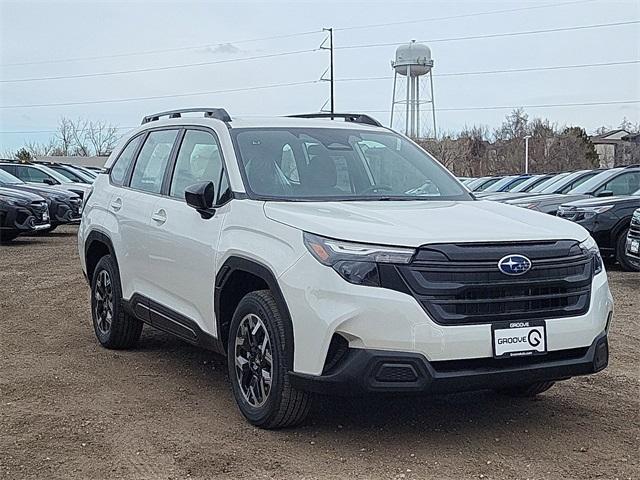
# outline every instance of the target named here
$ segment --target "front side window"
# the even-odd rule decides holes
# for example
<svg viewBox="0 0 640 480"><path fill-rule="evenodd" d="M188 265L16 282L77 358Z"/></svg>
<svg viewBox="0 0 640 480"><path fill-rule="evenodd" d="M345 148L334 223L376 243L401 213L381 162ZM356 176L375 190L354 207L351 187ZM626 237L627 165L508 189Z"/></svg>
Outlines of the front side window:
<svg viewBox="0 0 640 480"><path fill-rule="evenodd" d="M45 180L52 180L48 174L36 168L32 167L18 167L18 172L24 174L26 178L21 178L28 182L39 183L45 183Z"/></svg>
<svg viewBox="0 0 640 480"><path fill-rule="evenodd" d="M595 195L603 191L611 191L614 196L619 195L631 195L640 188L640 172L627 172L629 173L624 173L614 178L601 187L596 190Z"/></svg>
<svg viewBox="0 0 640 480"><path fill-rule="evenodd" d="M406 200L473 200L467 191L441 166L428 154L403 137L391 132L374 132L354 129L312 128L249 128L231 130L250 196L274 199L297 200L385 200L389 199Z"/></svg>
<svg viewBox="0 0 640 480"><path fill-rule="evenodd" d="M185 189L189 186L199 182L210 181L218 188L220 178L222 170L222 160L219 146L213 135L207 132L198 130L187 130L181 143L170 186L170 197L185 198Z"/></svg>
<svg viewBox="0 0 640 480"><path fill-rule="evenodd" d="M140 152L136 161L130 183L131 188L151 193L161 193L164 175L178 131L179 130L160 130L150 132Z"/></svg>
<svg viewBox="0 0 640 480"><path fill-rule="evenodd" d="M111 169L110 177L111 181L114 185L121 186L123 185L128 171L134 159L135 154L144 135L139 135L129 142L127 145L122 151Z"/></svg>

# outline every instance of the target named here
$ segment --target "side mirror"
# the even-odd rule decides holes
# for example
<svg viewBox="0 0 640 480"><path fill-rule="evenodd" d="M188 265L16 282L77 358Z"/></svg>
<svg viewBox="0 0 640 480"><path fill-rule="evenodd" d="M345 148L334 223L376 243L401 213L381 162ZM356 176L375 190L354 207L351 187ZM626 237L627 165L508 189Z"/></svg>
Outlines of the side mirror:
<svg viewBox="0 0 640 480"><path fill-rule="evenodd" d="M44 178L42 182L48 185L56 185L56 182L52 179L48 178Z"/></svg>
<svg viewBox="0 0 640 480"><path fill-rule="evenodd" d="M613 196L613 192L610 190L605 190L598 192L596 195L596 197L609 197Z"/></svg>
<svg viewBox="0 0 640 480"><path fill-rule="evenodd" d="M188 186L185 190L185 199L188 205L198 211L203 218L206 219L211 218L215 213L213 206L215 198L215 191L214 184L209 181L207 182L201 182Z"/></svg>

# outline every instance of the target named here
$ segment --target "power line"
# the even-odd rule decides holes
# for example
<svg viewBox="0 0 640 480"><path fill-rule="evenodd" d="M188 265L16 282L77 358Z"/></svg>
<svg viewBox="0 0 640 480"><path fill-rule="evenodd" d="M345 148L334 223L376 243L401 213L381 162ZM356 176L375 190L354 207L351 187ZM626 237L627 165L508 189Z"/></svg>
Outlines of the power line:
<svg viewBox="0 0 640 480"><path fill-rule="evenodd" d="M63 63L79 61L115 58L120 58L134 56L141 56L162 53L166 53L193 50L228 45L235 45L239 44L278 39L283 39L322 33L319 29L315 31L311 31L257 38L241 40L211 43L196 45L163 49L150 50L115 54L93 56L77 57L65 59L45 60L38 61L1 64L1 67L34 65L56 63Z"/></svg>
<svg viewBox="0 0 640 480"><path fill-rule="evenodd" d="M519 36L538 34L580 30L610 27L631 25L640 23L640 20L635 20L631 21L617 22L608 23L556 28L524 31L467 36L441 38L437 39L418 40L422 43L433 43L457 41L504 37ZM368 48L373 48L391 46L396 46L404 42L390 42L388 43L366 44L342 46L334 47L338 50Z"/></svg>
<svg viewBox="0 0 640 480"><path fill-rule="evenodd" d="M122 70L118 71L66 75L42 77L23 78L19 79L0 80L0 83L16 83L38 81L67 79L95 77L110 76L135 73L170 70L228 63L240 62L258 59L270 58L295 55L313 52L319 50L316 48L313 49L299 50L239 58L192 63L173 65L168 65L157 67L151 67L139 69Z"/></svg>
<svg viewBox="0 0 640 480"><path fill-rule="evenodd" d="M640 103L640 100L623 100L619 101L589 102L558 103L554 104L529 104L493 106L464 107L446 108L436 108L436 111L466 111L489 110L496 110L521 108L525 109L530 108L551 108L562 107L585 106L621 105L624 104L635 104ZM390 112L390 109L382 110L366 110L350 109L348 110L360 113L386 113Z"/></svg>
<svg viewBox="0 0 640 480"><path fill-rule="evenodd" d="M358 25L349 27L335 28L334 31L343 31L361 29L366 29L391 26L412 24L464 18L490 15L523 11L530 10L564 6L569 5L592 2L596 0L579 0L560 3L514 8L488 11L454 15L421 19L374 24Z"/></svg>
<svg viewBox="0 0 640 480"><path fill-rule="evenodd" d="M587 106L621 105L628 104L639 104L640 100L621 100L619 101L583 102L544 104L514 105L466 107L454 108L437 108L436 111L463 111L486 110L496 110L522 108L551 108L564 107ZM17 134L40 133L54 133L58 130L35 130L31 131L8 131L0 132L0 134ZM345 110L361 113L389 113L390 109L382 110L372 110L346 109ZM116 127L119 129L130 129L138 127ZM287 114L274 114L273 116L282 116ZM238 115L241 116L254 116L250 114ZM268 115L259 115L263 117Z"/></svg>
<svg viewBox="0 0 640 480"><path fill-rule="evenodd" d="M121 103L125 102L163 99L170 98L181 98L185 97L238 92L256 90L260 90L283 87L290 87L294 86L315 84L320 82L320 80L308 80L310 81L291 82L248 87L208 91L193 92L180 94L175 94L159 95L139 97L133 97L114 99L104 99L85 101L68 102L35 104L13 105L0 106L0 109L19 108L50 107L86 105L97 104Z"/></svg>
<svg viewBox="0 0 640 480"><path fill-rule="evenodd" d="M530 72L537 71L547 71L586 68L625 65L639 64L640 60L630 60L628 61L609 62L585 64L547 66L533 67L527 67L512 69L474 71L452 72L434 73L433 76L440 77L475 75L510 73ZM380 76L378 77L360 77L336 79L337 82L351 82L364 81L387 80L392 79L394 76Z"/></svg>
<svg viewBox="0 0 640 480"><path fill-rule="evenodd" d="M313 35L322 33L321 29L310 31L231 41L222 41L197 45L178 47L112 54L91 56L75 57L63 59L53 59L25 62L19 62L0 64L3 67L66 63L70 62L138 56L194 50L230 44L234 45L248 43ZM358 25L347 27L335 28L334 31L341 31L376 28L397 25L424 23L447 20L490 15L556 7L591 2L596 0L577 0L567 2L497 10L455 15L377 24Z"/></svg>

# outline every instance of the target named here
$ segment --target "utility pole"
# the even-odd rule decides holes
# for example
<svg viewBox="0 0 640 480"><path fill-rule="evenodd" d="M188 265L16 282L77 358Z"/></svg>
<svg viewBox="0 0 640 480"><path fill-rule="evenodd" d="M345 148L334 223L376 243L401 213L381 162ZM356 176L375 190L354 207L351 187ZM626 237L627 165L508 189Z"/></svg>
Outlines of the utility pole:
<svg viewBox="0 0 640 480"><path fill-rule="evenodd" d="M531 135L527 135L524 137L525 143L525 174L528 174L529 158L529 140L531 137Z"/></svg>
<svg viewBox="0 0 640 480"><path fill-rule="evenodd" d="M329 35L328 37L329 43L329 47L325 46L327 39L326 39L319 48L325 50L330 50L330 65L329 69L330 75L330 107L331 119L334 119L335 110L334 89L334 59L333 36L333 28L323 28L323 31L327 31Z"/></svg>

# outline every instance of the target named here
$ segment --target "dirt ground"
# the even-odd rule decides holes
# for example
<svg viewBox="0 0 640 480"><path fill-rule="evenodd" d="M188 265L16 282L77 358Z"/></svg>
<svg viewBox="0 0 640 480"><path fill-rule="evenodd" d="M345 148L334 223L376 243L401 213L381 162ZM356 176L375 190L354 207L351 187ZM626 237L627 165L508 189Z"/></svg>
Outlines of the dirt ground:
<svg viewBox="0 0 640 480"><path fill-rule="evenodd" d="M146 327L137 350L116 352L99 348L92 330L89 311L89 291L81 273L76 250L76 228L67 227L41 238L19 238L13 245L0 247L0 479L86 479L337 478L530 479L640 478L640 275L612 270L609 275L617 308L610 338L612 358L609 368L598 375L562 382L535 400L514 400L486 392L435 397L342 399L318 398L308 421L300 428L267 432L252 427L242 419L232 399L223 359Z"/></svg>

